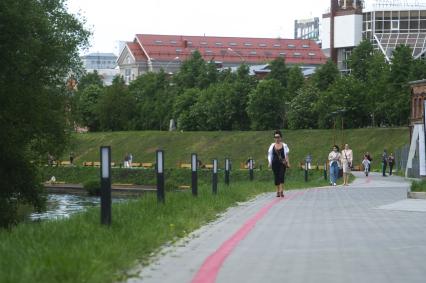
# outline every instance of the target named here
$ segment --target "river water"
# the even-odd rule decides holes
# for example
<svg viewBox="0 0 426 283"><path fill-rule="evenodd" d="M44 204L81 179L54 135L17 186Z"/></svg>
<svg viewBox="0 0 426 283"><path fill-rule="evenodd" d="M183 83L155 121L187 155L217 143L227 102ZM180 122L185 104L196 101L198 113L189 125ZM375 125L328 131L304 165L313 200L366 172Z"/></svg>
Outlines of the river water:
<svg viewBox="0 0 426 283"><path fill-rule="evenodd" d="M67 218L75 213L84 211L89 207L100 206L100 197L89 196L83 195L61 194L48 194L46 207L47 207L46 211L39 213L34 213L30 214L29 219L34 221L41 220L54 219ZM111 202L119 202L129 200L129 198L121 197L114 197Z"/></svg>

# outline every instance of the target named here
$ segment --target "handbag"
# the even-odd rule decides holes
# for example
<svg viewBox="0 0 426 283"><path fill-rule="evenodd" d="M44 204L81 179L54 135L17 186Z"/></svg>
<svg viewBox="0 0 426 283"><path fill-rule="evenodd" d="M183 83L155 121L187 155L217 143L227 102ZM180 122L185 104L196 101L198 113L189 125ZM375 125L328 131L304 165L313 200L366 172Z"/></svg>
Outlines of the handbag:
<svg viewBox="0 0 426 283"><path fill-rule="evenodd" d="M277 150L274 145L274 149L276 154L277 154L279 161L283 164L284 168L288 168L288 166L287 162L285 158L283 159L280 154L278 150Z"/></svg>

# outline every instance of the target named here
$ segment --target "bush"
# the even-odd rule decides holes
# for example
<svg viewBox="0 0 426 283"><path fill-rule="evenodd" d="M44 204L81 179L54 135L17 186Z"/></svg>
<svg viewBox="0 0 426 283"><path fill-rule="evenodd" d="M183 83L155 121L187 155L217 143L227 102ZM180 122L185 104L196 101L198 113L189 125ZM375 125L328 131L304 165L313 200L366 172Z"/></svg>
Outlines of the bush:
<svg viewBox="0 0 426 283"><path fill-rule="evenodd" d="M83 185L84 188L90 196L100 196L101 190L101 185L99 180L89 180L91 181L86 181Z"/></svg>
<svg viewBox="0 0 426 283"><path fill-rule="evenodd" d="M413 181L411 185L411 191L416 192L426 192L426 181L422 180L423 181Z"/></svg>

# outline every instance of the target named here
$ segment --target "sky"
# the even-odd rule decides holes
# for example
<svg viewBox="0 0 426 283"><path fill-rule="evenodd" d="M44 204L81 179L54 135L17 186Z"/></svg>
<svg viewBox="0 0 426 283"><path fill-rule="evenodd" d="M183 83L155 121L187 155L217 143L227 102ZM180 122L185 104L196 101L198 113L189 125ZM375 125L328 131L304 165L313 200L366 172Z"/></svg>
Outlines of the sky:
<svg viewBox="0 0 426 283"><path fill-rule="evenodd" d="M143 0L67 0L68 11L73 14L78 14L85 18L87 22L85 26L93 32L90 42L92 46L87 50L82 51L83 55L90 52L110 52L118 54L118 41L133 41L135 34L155 34L223 36L289 38L294 38L294 20L320 17L328 8L330 0L256 0L209 0L153 0L149 1Z"/></svg>

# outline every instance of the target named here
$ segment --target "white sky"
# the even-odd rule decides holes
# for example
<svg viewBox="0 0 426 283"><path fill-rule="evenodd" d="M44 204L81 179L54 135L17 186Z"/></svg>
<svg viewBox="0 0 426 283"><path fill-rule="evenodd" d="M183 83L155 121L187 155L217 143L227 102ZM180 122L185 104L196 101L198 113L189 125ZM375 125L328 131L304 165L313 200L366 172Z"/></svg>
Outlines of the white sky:
<svg viewBox="0 0 426 283"><path fill-rule="evenodd" d="M321 16L328 8L330 1L326 0L244 0L158 0L68 0L67 4L70 12L74 14L80 13L87 21L86 27L93 31L93 35L90 41L92 46L86 52L109 52L118 53L118 41L132 41L136 33L183 35L230 36L253 37L269 37L294 38L294 20Z"/></svg>

